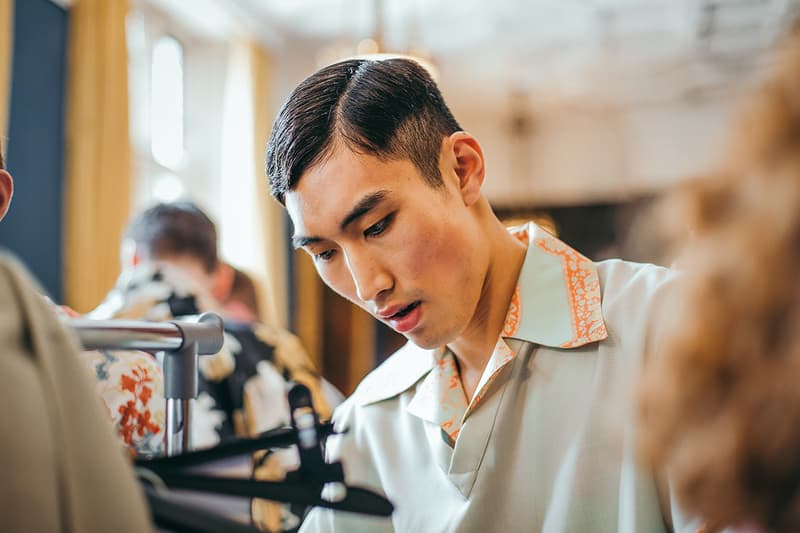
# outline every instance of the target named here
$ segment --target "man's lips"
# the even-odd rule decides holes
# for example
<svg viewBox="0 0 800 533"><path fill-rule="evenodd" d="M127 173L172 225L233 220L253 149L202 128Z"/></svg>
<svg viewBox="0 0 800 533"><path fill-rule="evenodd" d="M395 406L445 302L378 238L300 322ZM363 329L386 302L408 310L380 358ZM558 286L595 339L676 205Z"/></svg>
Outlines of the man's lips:
<svg viewBox="0 0 800 533"><path fill-rule="evenodd" d="M422 310L420 301L416 301L404 307L395 313L383 319L388 322L395 331L402 333L406 333L412 331L419 325L422 318Z"/></svg>
<svg viewBox="0 0 800 533"><path fill-rule="evenodd" d="M408 304L400 304L387 307L381 310L377 314L378 317L384 320L389 320L397 318L401 318L409 313L421 303L419 301L415 301Z"/></svg>

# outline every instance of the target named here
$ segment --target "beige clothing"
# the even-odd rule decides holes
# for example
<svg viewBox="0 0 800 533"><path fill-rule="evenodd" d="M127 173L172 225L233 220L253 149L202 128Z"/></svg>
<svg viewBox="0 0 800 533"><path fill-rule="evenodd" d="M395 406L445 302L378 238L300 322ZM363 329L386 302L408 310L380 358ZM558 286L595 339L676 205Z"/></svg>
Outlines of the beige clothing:
<svg viewBox="0 0 800 533"><path fill-rule="evenodd" d="M149 515L142 493L121 445L104 415L100 401L79 358L79 347L73 335L65 330L21 266L9 257L0 255L0 406L0 471L3 479L0 485L0 530L7 532L145 532L151 530Z"/></svg>

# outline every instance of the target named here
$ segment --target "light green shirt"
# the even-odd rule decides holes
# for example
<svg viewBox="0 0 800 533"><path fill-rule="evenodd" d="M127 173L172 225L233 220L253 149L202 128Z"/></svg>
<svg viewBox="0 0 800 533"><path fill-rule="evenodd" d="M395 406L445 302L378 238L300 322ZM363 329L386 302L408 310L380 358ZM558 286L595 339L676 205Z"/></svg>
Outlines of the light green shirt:
<svg viewBox="0 0 800 533"><path fill-rule="evenodd" d="M369 375L333 416L338 429L349 432L329 439L328 460L341 459L348 484L369 488L386 495L396 506L392 519L375 519L349 513L314 508L300 531L505 532L651 532L696 530L671 509L667 492L651 473L639 468L634 459L632 385L641 363L655 303L673 275L664 268L615 260L593 263L533 224L521 228L528 240L528 250L518 283L519 317L513 336L502 338L514 354L493 377L478 406L465 417L455 440L442 428L437 388L431 384L435 352L407 344Z"/></svg>

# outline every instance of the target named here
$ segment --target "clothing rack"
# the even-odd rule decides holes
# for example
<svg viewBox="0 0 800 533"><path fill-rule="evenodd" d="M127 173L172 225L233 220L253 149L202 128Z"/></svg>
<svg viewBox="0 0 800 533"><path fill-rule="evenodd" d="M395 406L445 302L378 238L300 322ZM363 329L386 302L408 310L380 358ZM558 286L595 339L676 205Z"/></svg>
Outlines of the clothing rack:
<svg viewBox="0 0 800 533"><path fill-rule="evenodd" d="M223 343L223 321L218 315L206 312L193 321L151 322L146 321L71 319L65 320L66 325L75 331L84 348L94 350L138 350L163 353L164 393L166 404L165 458L137 458L136 465L155 524L170 530L203 533L214 531L256 532L255 528L234 521L176 497L168 489L253 498L264 498L281 502L321 507L382 517L390 517L394 507L385 497L370 490L346 485L341 462L325 463L322 450L322 441L335 431L330 423L321 423L313 405L310 391L305 385L295 384L288 393L292 428L277 428L258 437L221 444L213 449L192 451L190 442L191 402L198 394L198 356L218 353ZM297 445L301 464L282 481L267 481L213 476L195 471L191 467L253 451ZM324 497L323 488L330 489Z"/></svg>
<svg viewBox="0 0 800 533"><path fill-rule="evenodd" d="M340 462L325 462L322 446L323 440L334 432L331 423L320 424L317 413L314 409L310 390L305 385L296 384L287 392L291 418L291 428L281 428L269 431L256 438L241 438L207 449L194 451L175 456L159 458L140 458L136 460L137 470L149 472L144 481L156 479L158 483L168 488L264 499L307 506L316 506L380 517L389 517L393 512L393 504L382 495L361 487L346 485L343 467ZM271 481L206 475L196 467L224 458L260 450L297 445L300 461L297 469L287 473L283 481Z"/></svg>
<svg viewBox="0 0 800 533"><path fill-rule="evenodd" d="M223 320L215 313L204 313L198 317L196 322L185 321L157 322L130 320L106 320L72 319L66 320L66 324L76 332L84 348L88 350L140 350L150 352L163 352L164 394L166 405L166 416L165 445L167 455L172 456L191 450L190 432L192 400L198 396L198 355L213 355L221 350L223 343Z"/></svg>

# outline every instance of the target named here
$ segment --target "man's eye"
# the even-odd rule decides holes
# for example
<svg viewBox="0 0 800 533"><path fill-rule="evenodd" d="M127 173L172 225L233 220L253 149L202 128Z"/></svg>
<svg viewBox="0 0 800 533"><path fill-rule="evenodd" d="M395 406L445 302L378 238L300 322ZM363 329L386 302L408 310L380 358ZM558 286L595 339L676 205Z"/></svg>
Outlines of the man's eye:
<svg viewBox="0 0 800 533"><path fill-rule="evenodd" d="M364 232L364 237L374 237L379 235L383 233L390 225L392 221L394 215L392 214L380 220L380 221L366 229Z"/></svg>
<svg viewBox="0 0 800 533"><path fill-rule="evenodd" d="M324 251L316 254L312 254L315 261L327 262L328 261L333 257L335 251L333 250L326 250Z"/></svg>

